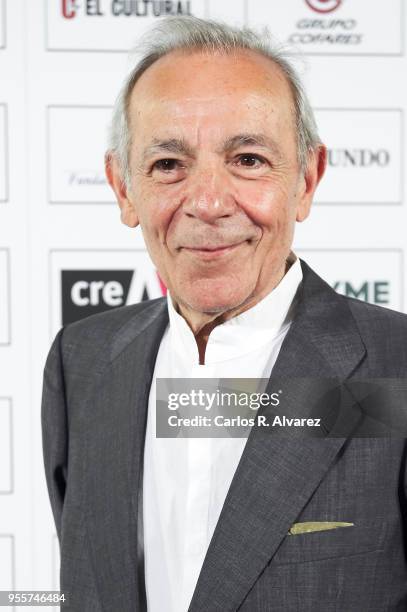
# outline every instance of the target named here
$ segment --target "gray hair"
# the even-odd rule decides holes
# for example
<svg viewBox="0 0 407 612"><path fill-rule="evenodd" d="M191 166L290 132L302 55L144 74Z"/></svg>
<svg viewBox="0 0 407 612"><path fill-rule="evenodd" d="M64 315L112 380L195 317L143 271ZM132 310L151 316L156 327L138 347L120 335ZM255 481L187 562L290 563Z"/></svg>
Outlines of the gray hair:
<svg viewBox="0 0 407 612"><path fill-rule="evenodd" d="M297 133L298 161L302 172L306 169L309 151L317 148L321 143L318 133L313 111L299 76L290 59L289 52L282 50L281 44L276 46L267 28L260 34L251 29L245 28L240 29L218 22L189 16L164 18L144 36L134 52L141 54L141 58L129 73L115 102L110 129L108 155L114 155L118 160L125 185L130 186L129 153L131 138L128 116L128 110L131 93L137 81L150 66L162 57L176 50L193 50L214 53L218 52L229 53L241 49L252 50L268 58L278 65L285 75L292 91Z"/></svg>

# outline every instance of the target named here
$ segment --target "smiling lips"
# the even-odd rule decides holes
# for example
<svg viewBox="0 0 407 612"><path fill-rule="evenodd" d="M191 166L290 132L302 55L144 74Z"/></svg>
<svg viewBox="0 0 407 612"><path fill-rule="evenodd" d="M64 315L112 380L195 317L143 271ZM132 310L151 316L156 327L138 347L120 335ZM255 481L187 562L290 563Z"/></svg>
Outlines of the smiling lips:
<svg viewBox="0 0 407 612"><path fill-rule="evenodd" d="M230 253L246 242L246 240L237 243L231 244L211 246L195 247L181 247L181 249L190 253L198 256L202 259L207 260L213 259Z"/></svg>

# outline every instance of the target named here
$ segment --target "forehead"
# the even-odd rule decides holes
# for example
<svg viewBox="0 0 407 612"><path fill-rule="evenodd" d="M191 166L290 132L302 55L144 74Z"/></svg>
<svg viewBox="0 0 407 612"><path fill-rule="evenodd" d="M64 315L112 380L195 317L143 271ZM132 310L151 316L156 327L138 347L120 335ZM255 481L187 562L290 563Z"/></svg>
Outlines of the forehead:
<svg viewBox="0 0 407 612"><path fill-rule="evenodd" d="M227 125L230 129L235 121L238 131L252 130L257 131L261 125L266 132L269 123L276 130L286 131L295 125L293 98L290 85L281 68L273 61L255 52L248 50L238 50L230 54L220 53L174 51L159 59L142 74L130 95L128 109L130 127L140 135L166 126L171 130L194 128L209 131L218 131ZM241 125L242 119L246 125Z"/></svg>

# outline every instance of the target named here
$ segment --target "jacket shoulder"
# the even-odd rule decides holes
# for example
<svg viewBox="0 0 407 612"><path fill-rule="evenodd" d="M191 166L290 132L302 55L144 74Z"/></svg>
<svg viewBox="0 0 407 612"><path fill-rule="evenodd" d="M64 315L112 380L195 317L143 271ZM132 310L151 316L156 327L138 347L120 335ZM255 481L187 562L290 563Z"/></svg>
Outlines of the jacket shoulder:
<svg viewBox="0 0 407 612"><path fill-rule="evenodd" d="M149 300L128 306L121 307L93 315L67 325L59 332L64 366L68 368L73 366L75 370L82 367L88 370L89 366L98 364L102 367L114 358L118 352L134 339L149 325L153 324L157 320L165 320L166 314L166 298L158 298L153 300Z"/></svg>
<svg viewBox="0 0 407 612"><path fill-rule="evenodd" d="M299 307L303 320L307 321L318 341L329 338L334 350L334 342L340 338L346 355L351 355L357 344L360 352L364 348L364 357L357 373L376 377L407 377L407 315L393 310L339 294L312 270L305 261L300 260L303 274L303 281L299 295Z"/></svg>
<svg viewBox="0 0 407 612"><path fill-rule="evenodd" d="M398 375L407 376L407 314L392 310L384 307L363 302L354 298L344 298L347 302L357 326L361 337L367 349L370 363L374 370L379 364L381 369L385 368L389 375L397 370Z"/></svg>
<svg viewBox="0 0 407 612"><path fill-rule="evenodd" d="M407 333L407 314L397 311L385 307L364 302L355 298L348 297L344 297L348 304L353 316L360 326L366 327L370 331L374 331L373 325L381 328L378 331L384 332L381 326L384 326L386 333L390 332Z"/></svg>

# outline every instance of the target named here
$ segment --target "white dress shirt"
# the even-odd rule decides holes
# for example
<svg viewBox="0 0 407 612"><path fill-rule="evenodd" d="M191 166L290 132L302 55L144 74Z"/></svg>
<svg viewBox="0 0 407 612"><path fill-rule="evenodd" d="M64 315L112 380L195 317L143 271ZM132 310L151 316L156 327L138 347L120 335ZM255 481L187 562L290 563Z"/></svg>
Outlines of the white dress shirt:
<svg viewBox="0 0 407 612"><path fill-rule="evenodd" d="M252 308L214 328L210 334L205 353L205 365L199 365L198 349L193 333L181 315L177 313L168 294L169 324L160 344L150 391L144 456L143 503L145 577L148 612L187 612L203 562L228 490L245 445L247 438L157 438L155 434L156 416L156 378L269 378L283 341L290 325L291 306L302 277L300 262L296 259L277 287Z"/></svg>

